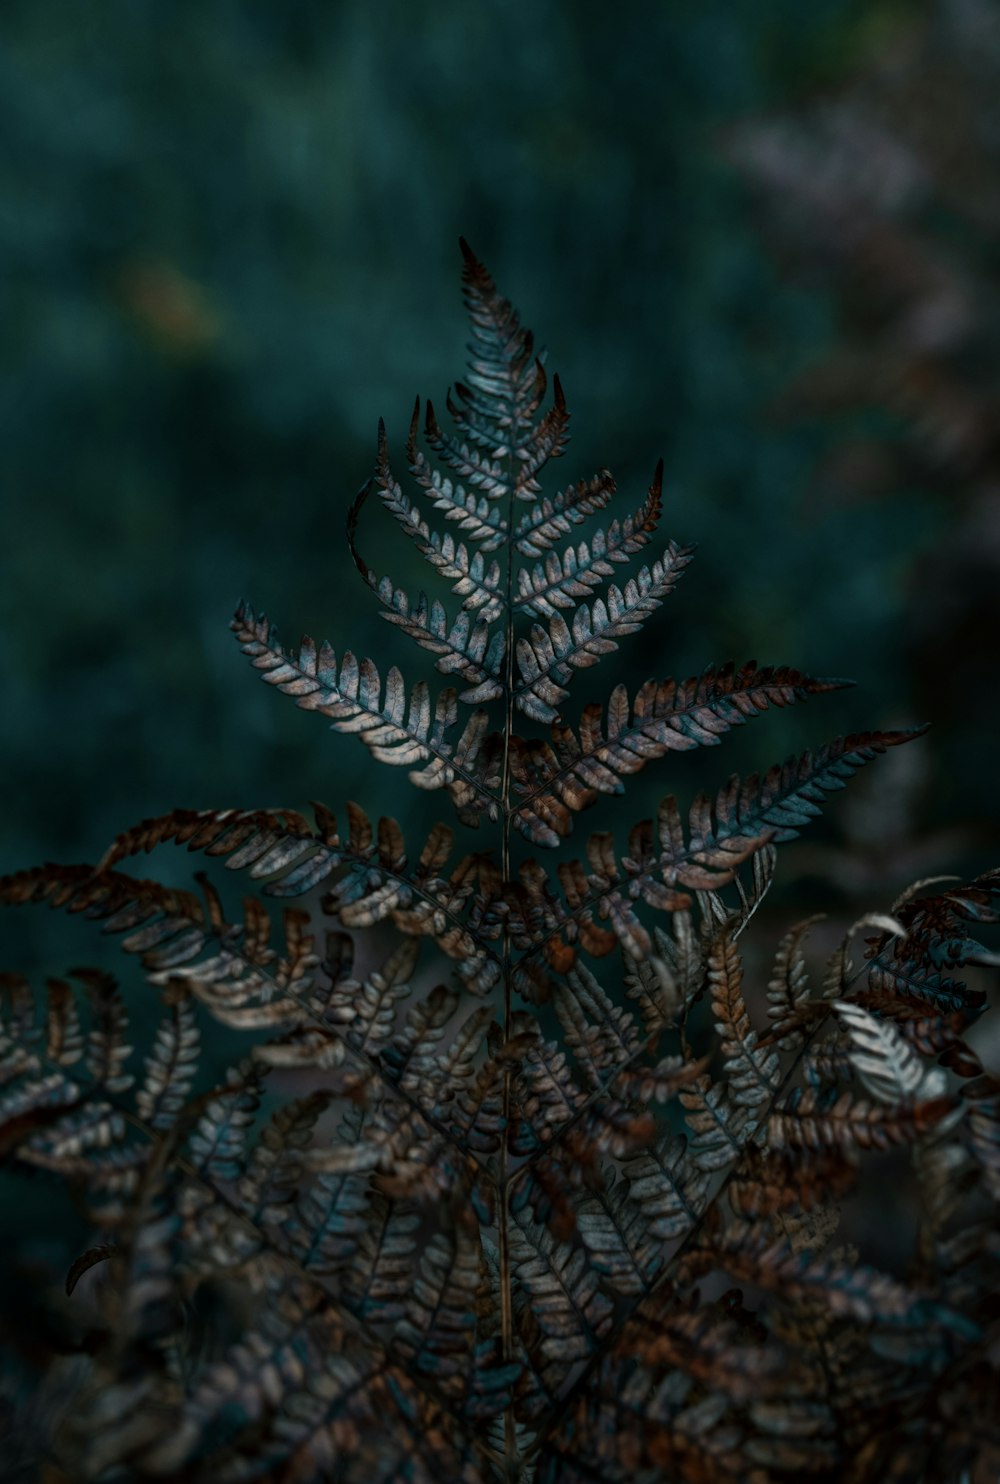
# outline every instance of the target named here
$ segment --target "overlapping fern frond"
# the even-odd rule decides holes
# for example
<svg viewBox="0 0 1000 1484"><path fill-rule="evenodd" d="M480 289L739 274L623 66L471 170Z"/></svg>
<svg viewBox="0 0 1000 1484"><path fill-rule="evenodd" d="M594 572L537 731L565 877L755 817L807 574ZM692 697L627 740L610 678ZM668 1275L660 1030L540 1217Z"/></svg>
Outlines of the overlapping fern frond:
<svg viewBox="0 0 1000 1484"><path fill-rule="evenodd" d="M345 831L330 810L175 810L122 832L95 866L40 866L2 880L0 900L81 913L132 956L127 980L82 968L40 990L17 975L2 979L0 1153L10 1170L64 1179L94 1232L67 1274L66 1326L81 1333L73 1363L39 1383L58 1397L44 1477L74 1484L236 1484L246 1479L571 1484L914 1478L948 1453L959 1474L978 1460L976 1427L995 1427L1000 1083L964 1037L985 999L956 974L997 960L970 932L1000 921L1000 874L907 897L856 925L815 981L806 952L811 918L774 945L769 969L740 942L772 883L776 853L859 768L920 730L855 733L681 805L673 793L621 835L594 830L575 857L562 851L577 814L674 755L718 743L750 718L844 684L753 661L612 690L563 717L572 687L667 599L692 554L672 541L653 546L662 512L662 466L632 513L590 528L616 494L608 472L545 495L545 467L567 448L569 410L517 316L467 247L463 282L473 329L468 377L447 396L453 431L415 410L406 451L417 500L397 483L381 428L374 474L347 515L354 562L388 620L457 683L442 690L305 638L294 653L246 603L232 622L238 642L267 682L366 743L374 762L405 766L417 788L447 790L461 826L494 827L486 849L463 851L443 821L411 847L398 821L347 802ZM858 1188L871 1153L893 1149L909 1158L924 1199L911 1268L890 1274L835 1243L836 1201ZM361 557L361 525L373 493L459 603L410 595ZM189 891L134 875L135 859L175 845L226 869ZM147 1037L134 984L159 1011ZM236 1039L241 1051L221 1073L215 1049Z"/></svg>

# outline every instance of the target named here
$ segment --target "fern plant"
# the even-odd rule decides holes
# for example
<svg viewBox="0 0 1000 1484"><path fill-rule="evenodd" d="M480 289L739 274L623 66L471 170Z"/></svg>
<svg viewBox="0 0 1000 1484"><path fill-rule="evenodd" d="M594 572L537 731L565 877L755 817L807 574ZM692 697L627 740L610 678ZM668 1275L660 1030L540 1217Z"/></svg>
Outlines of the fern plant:
<svg viewBox="0 0 1000 1484"><path fill-rule="evenodd" d="M17 1400L21 1446L51 1481L295 1481L595 1484L629 1481L957 1479L996 1458L1000 1085L963 1038L985 998L955 978L961 965L993 961L967 928L1000 917L1000 872L932 894L927 883L851 930L816 988L806 960L807 921L781 939L766 984L747 988L739 941L771 882L776 851L857 768L918 732L860 732L698 798L686 813L670 795L626 837L593 831L578 854L566 845L578 816L651 763L708 744L761 713L839 686L786 668L722 665L684 682L656 678L577 708L572 685L654 615L690 562L690 549L657 541L663 465L632 516L596 525L616 489L609 473L543 495L539 475L567 446L568 414L518 318L463 243L472 341L468 377L447 400L453 431L415 410L406 452L418 499L397 483L381 427L375 468L346 521L355 564L392 625L431 654L451 683L439 690L305 638L296 653L245 603L232 623L238 642L267 682L365 743L375 762L405 767L414 786L447 794L460 826L478 826L486 848L458 856L454 827L442 821L414 846L396 821L347 803L345 828L329 810L176 811L123 832L96 866L43 866L4 879L1 899L82 912L139 959L163 1016L140 1063L127 1041L126 997L107 973L81 969L39 994L21 977L3 979L1 1146L8 1167L67 1181L95 1234L67 1276L66 1341L33 1397ZM907 1152L922 1196L909 1271L883 1272L834 1242L839 1212L871 1150ZM461 604L408 595L360 555L360 517L374 495ZM125 868L138 856L170 842L222 863L254 888L235 917L205 872L196 891L162 886ZM244 1039L245 1054L221 1082L204 1078L202 1044L218 1024ZM354 935L381 923L382 961L355 969ZM313 911L286 905L277 934L266 904L310 897Z"/></svg>

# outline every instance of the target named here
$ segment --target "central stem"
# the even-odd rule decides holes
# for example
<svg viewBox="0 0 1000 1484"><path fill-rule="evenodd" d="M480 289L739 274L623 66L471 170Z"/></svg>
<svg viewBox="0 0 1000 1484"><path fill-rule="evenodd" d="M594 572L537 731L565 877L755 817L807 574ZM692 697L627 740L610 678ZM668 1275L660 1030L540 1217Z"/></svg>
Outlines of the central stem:
<svg viewBox="0 0 1000 1484"><path fill-rule="evenodd" d="M512 818L510 757L514 720L514 654L513 541L515 502L514 448L516 444L516 415L512 404L508 464L508 484L505 595L506 642L504 691L505 711L501 791L502 799L501 871L502 888L505 892L510 880L510 851ZM509 1159L508 1143L512 1098L512 1071L508 1063L504 1071L503 1092L503 1128L500 1158L499 1201L499 1256L502 1354L505 1361L511 1360L514 1354L508 1199ZM509 918L505 915L502 952L503 974L503 1031L505 1049L510 1040L512 1028L512 960ZM505 1418L505 1452L511 1476L515 1473L517 1453L515 1422L512 1409L508 1407Z"/></svg>

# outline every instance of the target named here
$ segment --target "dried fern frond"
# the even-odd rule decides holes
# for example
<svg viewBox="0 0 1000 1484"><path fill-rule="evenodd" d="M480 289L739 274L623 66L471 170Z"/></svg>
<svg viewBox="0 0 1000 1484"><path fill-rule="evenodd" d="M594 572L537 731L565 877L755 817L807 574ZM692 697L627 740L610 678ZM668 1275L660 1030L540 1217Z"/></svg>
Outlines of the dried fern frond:
<svg viewBox="0 0 1000 1484"><path fill-rule="evenodd" d="M546 466L567 449L569 411L516 313L464 243L464 290L473 328L468 376L446 400L454 429L415 409L406 452L420 506L397 484L381 426L374 473L346 517L354 563L388 620L462 683L437 694L399 669L304 639L296 653L244 602L232 628L264 680L366 743L374 763L405 766L415 787L446 792L460 824L480 827L485 848L466 854L441 820L412 849L398 820L348 801L343 829L329 810L173 810L123 831L95 865L44 865L0 880L0 902L79 913L130 956L121 983L91 968L36 986L17 974L0 977L0 1158L10 1170L65 1181L93 1234L65 1265L75 1364L44 1468L71 1484L245 1484L249 1479L356 1484L597 1484L910 1478L938 1481L949 1444L957 1470L973 1459L975 1431L995 1426L1000 1184L1000 1080L963 1037L985 1003L956 973L999 960L974 934L1000 921L1000 872L962 884L930 882L857 922L818 975L807 961L809 918L774 945L769 968L750 950L782 847L855 772L921 729L857 732L679 805L675 793L621 832L593 831L575 857L562 850L577 814L648 767L720 740L751 718L845 684L751 661L611 692L562 719L573 683L655 613L692 556L671 541L635 570L662 517L662 465L631 514L598 524L616 493L609 473L545 494ZM909 1159L907 1201L924 1203L906 1273L834 1245L838 1199L856 1194L887 1150ZM360 554L360 527L372 493L462 605L457 610L377 575ZM130 874L134 860L179 845L247 891L240 905L203 870L193 891ZM236 1043L240 1053L221 1071L216 1052Z"/></svg>

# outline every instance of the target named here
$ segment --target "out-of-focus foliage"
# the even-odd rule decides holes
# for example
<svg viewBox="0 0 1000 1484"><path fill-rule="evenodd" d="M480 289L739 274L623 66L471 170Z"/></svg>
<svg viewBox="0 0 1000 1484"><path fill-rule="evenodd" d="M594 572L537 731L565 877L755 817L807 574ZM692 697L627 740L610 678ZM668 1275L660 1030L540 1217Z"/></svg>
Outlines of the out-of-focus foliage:
<svg viewBox="0 0 1000 1484"><path fill-rule="evenodd" d="M167 8L128 0L9 0L0 55L0 245L3 304L3 643L3 863L93 857L126 819L184 804L296 804L328 792L332 772L344 792L371 804L366 760L246 686L226 633L235 599L269 593L275 608L332 631L340 593L333 563L347 501L369 469L375 411L405 406L418 386L442 383L460 350L448 299L460 231L520 295L527 320L545 324L578 420L574 455L583 467L614 457L625 510L632 509L662 451L667 512L683 512L677 538L700 542L699 570L674 617L672 665L690 674L707 653L775 659L890 687L883 716L841 700L833 723L922 720L903 655L909 574L951 518L917 487L904 500L849 508L810 487L818 458L840 438L818 418L773 427L765 413L794 375L832 348L834 328L825 292L787 282L744 208L745 187L718 145L727 127L830 86L853 63L881 4L689 0L628 10L543 0L525 15L497 0L251 7L178 0ZM363 650L376 625L375 606L351 603L334 638ZM629 684L659 672L658 655L638 641L629 652ZM789 747L816 740L793 721Z"/></svg>
<svg viewBox="0 0 1000 1484"><path fill-rule="evenodd" d="M836 293L837 332L826 351L790 383L782 407L790 423L816 415L844 432L830 447L813 495L855 509L881 505L906 523L915 495L932 495L937 502L937 538L912 555L901 658L915 703L941 726L935 779L938 817L966 824L970 814L969 780L993 777L989 757L1000 723L996 652L1000 599L1000 11L991 0L936 0L895 10L873 8L867 43L837 86L791 109L740 126L731 136L732 154L760 189L764 218L785 262L805 281ZM915 810L881 831L892 853L914 848ZM857 868L840 856L827 866L858 884ZM994 788L983 805L993 826L1000 814L1000 798ZM869 831L878 823L861 799ZM898 765L903 772L918 766L911 757Z"/></svg>

